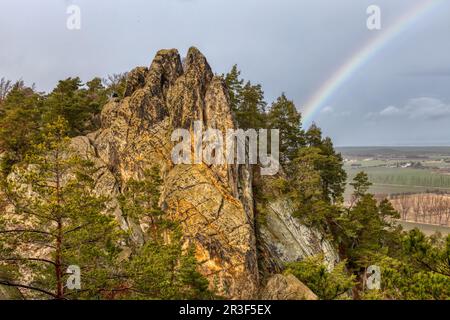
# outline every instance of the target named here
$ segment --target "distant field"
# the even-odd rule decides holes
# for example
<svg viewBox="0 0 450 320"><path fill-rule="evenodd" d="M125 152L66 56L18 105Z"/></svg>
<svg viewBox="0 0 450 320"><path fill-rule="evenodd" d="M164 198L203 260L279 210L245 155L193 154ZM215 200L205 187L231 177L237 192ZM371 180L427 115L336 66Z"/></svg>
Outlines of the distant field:
<svg viewBox="0 0 450 320"><path fill-rule="evenodd" d="M405 221L401 221L397 222L404 228L404 230L408 231L413 229L416 228L420 230L425 234L429 236L435 234L436 232L440 232L443 236L450 234L450 228L443 226L432 225L428 224L420 223Z"/></svg>
<svg viewBox="0 0 450 320"><path fill-rule="evenodd" d="M419 187L433 189L450 189L450 175L440 174L429 169L392 168L382 167L363 167L359 168L347 168L348 177L351 181L357 173L364 170L368 175L371 182L378 185L387 185L404 186Z"/></svg>
<svg viewBox="0 0 450 320"><path fill-rule="evenodd" d="M424 157L439 158L446 157L450 158L450 147L443 147L437 146L439 147L337 147L336 150L344 155L352 158L359 157L374 157L381 158L379 157L396 158L401 158L418 159Z"/></svg>
<svg viewBox="0 0 450 320"><path fill-rule="evenodd" d="M373 184L369 191L376 195L383 195L387 197L392 195L410 193L416 195L406 196L405 201L402 196L391 200L396 209L403 213L401 217L405 220L398 222L407 230L417 228L428 235L440 232L445 235L450 233L450 228L423 222L446 224L448 220L445 214L448 210L441 211L443 204L437 201L425 201L440 196L436 195L427 195L436 191L450 193L450 147L349 147L347 148L337 148L345 160L344 168L348 176L348 183L350 183L358 172L365 171L368 175L369 179ZM351 198L352 188L348 184L344 196L347 201ZM443 215L436 215L439 211ZM413 222L409 220L415 220L421 222ZM407 207L407 210L400 210Z"/></svg>
<svg viewBox="0 0 450 320"><path fill-rule="evenodd" d="M347 147L336 149L341 152L346 161L344 167L348 175L348 182L350 182L358 172L365 171L373 185L369 192L377 194L419 193L439 190L440 191L450 191L450 176L449 172L450 162L450 147ZM401 165L406 163L420 163L422 169L414 168L402 168ZM345 197L348 199L352 191L350 187L346 190Z"/></svg>
<svg viewBox="0 0 450 320"><path fill-rule="evenodd" d="M373 184L370 189L369 192L376 195L388 195L406 193L420 193L438 191L436 190L442 191L446 191L450 192L450 189L440 189L424 187L414 186L391 185L381 184ZM344 194L345 200L349 200L353 191L350 185L348 185Z"/></svg>

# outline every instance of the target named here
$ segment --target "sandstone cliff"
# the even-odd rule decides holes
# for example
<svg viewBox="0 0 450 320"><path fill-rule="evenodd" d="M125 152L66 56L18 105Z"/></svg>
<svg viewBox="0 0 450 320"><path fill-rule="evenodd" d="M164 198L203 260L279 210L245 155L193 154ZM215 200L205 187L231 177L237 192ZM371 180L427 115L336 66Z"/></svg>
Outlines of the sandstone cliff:
<svg viewBox="0 0 450 320"><path fill-rule="evenodd" d="M204 163L193 165L174 165L171 160L172 143L170 138L173 130L180 127L192 130L193 122L197 120L202 121L204 127L215 128L223 131L236 126L231 110L227 90L221 77L214 75L205 57L195 48L190 48L183 66L177 50L162 50L157 53L149 68L141 67L132 70L128 76L126 92L123 99L112 99L103 109L101 116L101 129L84 137L73 138L72 143L79 153L92 160L102 169L97 178L97 192L113 197L109 207L124 229L131 229L135 242L144 243L141 221L132 221L123 216L115 198L130 178L139 178L145 169L158 163L164 183L160 204L171 218L181 222L186 242L194 244L201 271L210 281L212 287L225 297L244 299L263 297L274 298L296 298L289 292L301 286L289 277L269 281L270 288L288 289L288 293L274 293L269 295L262 288L271 275L281 271L283 263L298 260L313 254L324 253L331 268L338 259L331 244L322 238L320 234L303 226L291 216L289 204L281 200L270 205L266 223L256 231L251 171L247 165L231 165L209 166ZM305 288L305 297L314 297Z"/></svg>

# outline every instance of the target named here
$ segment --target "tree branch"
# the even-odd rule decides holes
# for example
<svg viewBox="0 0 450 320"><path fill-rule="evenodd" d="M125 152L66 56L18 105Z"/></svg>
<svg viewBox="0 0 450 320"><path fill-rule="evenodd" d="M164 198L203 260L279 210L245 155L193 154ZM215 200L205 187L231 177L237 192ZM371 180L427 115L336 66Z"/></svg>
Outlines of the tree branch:
<svg viewBox="0 0 450 320"><path fill-rule="evenodd" d="M57 295L54 294L46 290L39 288L27 285L21 284L12 283L8 281L0 280L0 284L2 285L14 287L18 288L22 288L31 290L46 294L54 298L58 298Z"/></svg>
<svg viewBox="0 0 450 320"><path fill-rule="evenodd" d="M52 261L47 259L35 258L0 258L0 261L33 261L49 263L49 264L56 265L56 263Z"/></svg>
<svg viewBox="0 0 450 320"><path fill-rule="evenodd" d="M39 230L27 229L14 229L10 230L0 230L0 234L13 233L33 233L42 234L54 237L56 237L55 235L49 232Z"/></svg>

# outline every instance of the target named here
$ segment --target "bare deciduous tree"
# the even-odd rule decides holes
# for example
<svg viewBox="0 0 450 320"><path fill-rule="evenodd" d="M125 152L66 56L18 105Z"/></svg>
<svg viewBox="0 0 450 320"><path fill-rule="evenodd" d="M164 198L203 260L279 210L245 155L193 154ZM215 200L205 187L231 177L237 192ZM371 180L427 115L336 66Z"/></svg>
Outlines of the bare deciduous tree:
<svg viewBox="0 0 450 320"><path fill-rule="evenodd" d="M123 90L122 86L126 80L128 73L124 72L126 73L116 73L108 75L107 77L103 79L103 85L107 88L108 88L110 92L110 96L120 95L121 91L123 91Z"/></svg>
<svg viewBox="0 0 450 320"><path fill-rule="evenodd" d="M407 194L393 195L390 199L394 207L400 214L402 220L411 220L413 221L431 224L448 225L450 217L450 195L445 193L433 193L414 194Z"/></svg>
<svg viewBox="0 0 450 320"><path fill-rule="evenodd" d="M13 84L11 80L8 80L3 77L0 80L0 103L4 100L9 92L13 86Z"/></svg>

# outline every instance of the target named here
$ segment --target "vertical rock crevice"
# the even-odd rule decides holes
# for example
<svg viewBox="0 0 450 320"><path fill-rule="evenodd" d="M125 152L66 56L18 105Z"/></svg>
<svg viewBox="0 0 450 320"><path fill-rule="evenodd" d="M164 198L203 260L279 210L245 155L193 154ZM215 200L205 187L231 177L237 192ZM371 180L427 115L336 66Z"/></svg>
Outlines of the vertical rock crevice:
<svg viewBox="0 0 450 320"><path fill-rule="evenodd" d="M112 100L104 106L101 116L102 125L100 130L89 135L89 149L84 138L74 138L73 143L78 150L89 150L89 157L95 158L95 163L106 171L99 178L99 193L104 193L113 199L110 207L124 228L132 228L135 241L141 244L144 240L138 221L128 221L121 216L121 211L116 198L129 179L141 177L143 171L155 165L159 165L163 179L161 202L169 216L180 222L186 242L195 246L200 270L209 280L212 288L225 298L250 299L259 297L260 282L255 224L251 167L247 165L230 165L226 164L209 166L204 163L192 165L175 165L170 161L173 144L169 139L174 129L183 128L192 131L194 121L201 121L204 128L219 129L225 136L227 129L235 129L236 125L232 115L227 88L222 78L214 75L206 59L198 49L190 47L183 68L179 52L174 49L158 51L149 68L139 67L130 72L128 76L125 97L121 100ZM281 207L274 211L267 226L259 233L264 244L263 255L271 259L284 262L301 258L322 251L313 241L307 228L293 222L289 209Z"/></svg>

